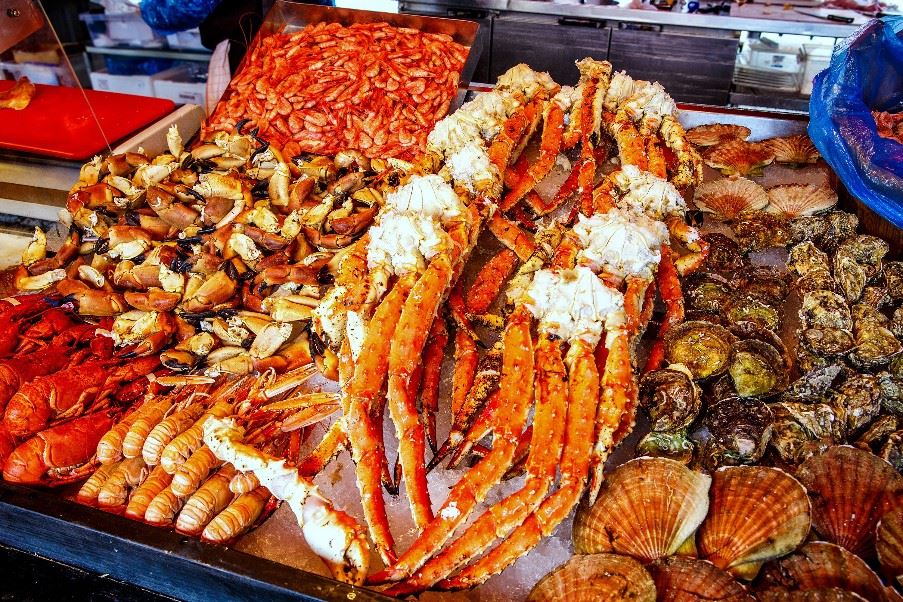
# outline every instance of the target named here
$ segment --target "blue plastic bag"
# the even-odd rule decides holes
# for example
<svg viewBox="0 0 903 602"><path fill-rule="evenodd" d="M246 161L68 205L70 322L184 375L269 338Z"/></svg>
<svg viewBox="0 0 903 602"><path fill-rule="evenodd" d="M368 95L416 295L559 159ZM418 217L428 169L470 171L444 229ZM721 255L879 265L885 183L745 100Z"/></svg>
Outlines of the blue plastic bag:
<svg viewBox="0 0 903 602"><path fill-rule="evenodd" d="M140 8L142 16L146 23L156 31L165 35L195 28L214 10L221 0L142 0Z"/></svg>
<svg viewBox="0 0 903 602"><path fill-rule="evenodd" d="M886 17L866 24L839 45L835 50L829 67L815 77L810 103L809 135L821 154L837 174L851 194L899 228L903 228L903 144L878 135L872 110L896 112L903 111L903 17Z"/></svg>

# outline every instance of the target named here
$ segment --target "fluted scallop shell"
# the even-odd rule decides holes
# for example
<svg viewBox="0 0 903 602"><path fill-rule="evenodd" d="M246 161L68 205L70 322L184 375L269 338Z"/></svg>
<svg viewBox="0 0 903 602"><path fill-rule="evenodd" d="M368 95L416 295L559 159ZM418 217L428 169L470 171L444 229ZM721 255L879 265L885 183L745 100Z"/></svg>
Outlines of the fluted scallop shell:
<svg viewBox="0 0 903 602"><path fill-rule="evenodd" d="M834 588L853 592L872 602L885 602L890 598L877 575L862 559L839 546L825 542L817 541L808 543L791 555L767 564L763 569L758 588L763 591L773 588L784 588L794 591L823 590Z"/></svg>
<svg viewBox="0 0 903 602"><path fill-rule="evenodd" d="M903 492L903 479L889 463L870 453L850 446L832 446L824 454L809 458L800 467L796 475L808 490L812 504L813 527L824 538L864 557L871 556L878 521L895 505Z"/></svg>
<svg viewBox="0 0 903 602"><path fill-rule="evenodd" d="M756 593L756 599L760 602L867 602L860 594L839 588L824 588L801 591L784 588L772 588Z"/></svg>
<svg viewBox="0 0 903 602"><path fill-rule="evenodd" d="M581 554L611 552L629 555L645 562L677 553L691 537L705 517L709 506L708 490L711 482L710 476L689 469L679 462L665 458L644 457L632 460L615 469L607 479L594 505L590 507L582 505L575 516L573 535L575 550Z"/></svg>
<svg viewBox="0 0 903 602"><path fill-rule="evenodd" d="M713 168L718 169L726 175L736 174L744 176L761 172L763 168L774 161L774 154L764 143L758 142L753 143L742 140L733 139L720 144L711 151L704 159L706 164Z"/></svg>
<svg viewBox="0 0 903 602"><path fill-rule="evenodd" d="M876 531L876 551L882 570L888 578L892 578L903 584L903 534L903 507L892 510L879 521Z"/></svg>
<svg viewBox="0 0 903 602"><path fill-rule="evenodd" d="M718 124L716 123L697 126L686 131L686 138L693 144L699 146L711 146L733 139L747 140L751 133L750 127L730 124Z"/></svg>
<svg viewBox="0 0 903 602"><path fill-rule="evenodd" d="M775 161L779 163L795 165L811 164L816 162L820 157L818 150L807 135L803 134L772 138L764 141L775 155Z"/></svg>
<svg viewBox="0 0 903 602"><path fill-rule="evenodd" d="M729 574L707 561L678 556L659 559L647 566L655 584L658 596L658 602L696 602L702 600L716 602L751 602L755 599L747 592L744 586L739 583Z"/></svg>
<svg viewBox="0 0 903 602"><path fill-rule="evenodd" d="M576 555L541 579L532 590L527 598L527 602L586 602L615 601L656 602L656 589L651 577L638 562L629 557L612 554L593 554L591 555Z"/></svg>
<svg viewBox="0 0 903 602"><path fill-rule="evenodd" d="M700 557L741 578L752 579L757 573L762 563L791 552L805 540L811 524L810 505L804 487L795 479L780 469L760 466L733 466L719 469L713 475L709 515L700 528L697 539Z"/></svg>
<svg viewBox="0 0 903 602"><path fill-rule="evenodd" d="M838 197L835 191L827 187L808 184L784 184L771 187L766 191L770 203L766 209L770 212L792 217L806 216L825 211L836 205L838 201Z"/></svg>
<svg viewBox="0 0 903 602"><path fill-rule="evenodd" d="M742 177L724 178L705 182L695 189L694 202L701 211L713 213L729 220L736 219L743 211L754 211L764 209L769 203L769 198L764 188L751 180Z"/></svg>

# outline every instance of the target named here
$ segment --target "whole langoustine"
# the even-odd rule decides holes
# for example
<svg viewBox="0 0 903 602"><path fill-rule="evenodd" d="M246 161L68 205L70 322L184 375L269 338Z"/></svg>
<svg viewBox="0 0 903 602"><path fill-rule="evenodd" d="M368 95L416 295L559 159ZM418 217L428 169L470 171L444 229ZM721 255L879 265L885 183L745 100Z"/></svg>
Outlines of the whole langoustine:
<svg viewBox="0 0 903 602"><path fill-rule="evenodd" d="M87 415L55 426L40 432L14 449L6 460L3 470L3 478L9 482L33 485L59 485L74 481L87 476L92 468L89 462L94 455L98 441L113 426L119 415L119 411L111 410Z"/></svg>

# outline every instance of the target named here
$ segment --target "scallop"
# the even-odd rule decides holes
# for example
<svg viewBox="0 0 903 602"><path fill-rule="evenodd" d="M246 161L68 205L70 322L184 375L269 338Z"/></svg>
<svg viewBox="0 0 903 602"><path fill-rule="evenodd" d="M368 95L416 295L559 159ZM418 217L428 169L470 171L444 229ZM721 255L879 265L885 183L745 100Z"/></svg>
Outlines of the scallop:
<svg viewBox="0 0 903 602"><path fill-rule="evenodd" d="M718 124L716 123L697 126L686 131L686 138L693 144L697 146L713 146L732 139L746 140L750 136L751 132L750 128L744 126L729 124Z"/></svg>
<svg viewBox="0 0 903 602"><path fill-rule="evenodd" d="M876 533L876 550L878 559L883 572L888 578L896 580L899 584L903 584L903 538L903 508L896 508L885 515L878 523Z"/></svg>
<svg viewBox="0 0 903 602"><path fill-rule="evenodd" d="M783 588L771 588L763 591L757 592L756 597L759 602L866 602L865 598L853 592L839 588L823 588L800 591Z"/></svg>
<svg viewBox="0 0 903 602"><path fill-rule="evenodd" d="M760 466L723 467L714 473L711 490L710 513L698 532L699 557L743 579L753 579L764 561L778 558L793 551L806 539L811 523L810 503L804 487L795 479L780 469Z"/></svg>
<svg viewBox="0 0 903 602"><path fill-rule="evenodd" d="M820 153L807 135L802 134L773 138L763 141L775 155L775 162L794 166L798 166L816 163L820 157Z"/></svg>
<svg viewBox="0 0 903 602"><path fill-rule="evenodd" d="M749 179L740 177L724 178L704 183L697 188L694 195L694 202L701 211L715 214L726 220L734 220L742 213L748 211L757 211L765 208L769 203L769 198L764 188Z"/></svg>
<svg viewBox="0 0 903 602"><path fill-rule="evenodd" d="M660 559L648 565L647 569L651 574L657 590L659 602L695 602L701 600L723 602L751 602L755 599L731 575L716 567L711 562L684 557L676 556Z"/></svg>
<svg viewBox="0 0 903 602"><path fill-rule="evenodd" d="M640 602L655 602L656 596L655 585L647 571L636 561L631 558L614 554L576 555L541 579L534 587L527 598L527 602L560 602L564 600L571 602L629 601Z"/></svg>
<svg viewBox="0 0 903 602"><path fill-rule="evenodd" d="M749 142L742 140L733 139L720 144L711 151L705 158L705 163L711 167L719 170L726 175L761 175L765 166L774 162L775 156L771 149L766 144L759 142Z"/></svg>
<svg viewBox="0 0 903 602"><path fill-rule="evenodd" d="M826 539L864 557L868 556L873 548L877 522L894 506L896 497L903 492L903 478L885 461L865 451L848 446L833 446L824 454L810 458L801 465L797 475L809 492L813 507L813 525L816 531Z"/></svg>
<svg viewBox="0 0 903 602"><path fill-rule="evenodd" d="M773 588L784 588L795 591L822 590L836 588L854 593L871 602L884 602L890 599L879 578L863 560L841 547L831 543L817 541L808 543L793 554L769 564L764 568L759 587L763 592Z"/></svg>
<svg viewBox="0 0 903 602"><path fill-rule="evenodd" d="M826 211L836 205L838 201L838 197L835 191L826 187L809 184L783 184L768 188L767 193L770 203L767 208L769 212L783 215L792 218L810 215Z"/></svg>
<svg viewBox="0 0 903 602"><path fill-rule="evenodd" d="M646 562L677 553L688 541L692 546L692 536L705 517L709 506L708 491L711 479L708 475L690 470L681 463L669 459L643 457L627 462L613 471L606 481L595 503L591 506L582 505L574 518L573 539L576 552L584 554L615 552L628 555Z"/></svg>

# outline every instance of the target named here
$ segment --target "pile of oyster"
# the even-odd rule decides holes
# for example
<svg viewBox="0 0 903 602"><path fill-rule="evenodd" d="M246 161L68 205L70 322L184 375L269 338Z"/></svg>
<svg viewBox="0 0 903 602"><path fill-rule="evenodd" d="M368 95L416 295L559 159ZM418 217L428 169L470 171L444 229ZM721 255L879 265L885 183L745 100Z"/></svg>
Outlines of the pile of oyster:
<svg viewBox="0 0 903 602"><path fill-rule="evenodd" d="M572 532L576 555L538 583L528 599L534 602L552 600L725 601L892 601L902 599L893 586L899 586L903 569L903 478L884 461L863 450L847 446L835 446L805 461L793 475L779 468L760 466L727 466L707 475L671 459L643 457L630 461L612 471L595 504L579 507Z"/></svg>

